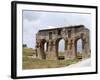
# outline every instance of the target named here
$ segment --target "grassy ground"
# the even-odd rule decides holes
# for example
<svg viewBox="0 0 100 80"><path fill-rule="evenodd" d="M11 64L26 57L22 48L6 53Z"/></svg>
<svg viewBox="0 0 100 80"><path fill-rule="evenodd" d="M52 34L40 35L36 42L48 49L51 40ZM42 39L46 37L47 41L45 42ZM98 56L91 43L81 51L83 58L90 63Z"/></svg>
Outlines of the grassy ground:
<svg viewBox="0 0 100 80"><path fill-rule="evenodd" d="M23 64L22 65L23 69L30 69L43 68L57 68L67 66L71 64L77 63L79 60L80 59L68 60L43 60L35 59L28 56L31 56L36 54L34 49L28 48L23 48ZM61 55L62 55L61 51L60 54Z"/></svg>
<svg viewBox="0 0 100 80"><path fill-rule="evenodd" d="M60 56L64 56L64 52L61 52L61 51L57 54Z"/></svg>
<svg viewBox="0 0 100 80"><path fill-rule="evenodd" d="M26 56L31 56L35 54L36 54L35 51L35 49L29 48L23 48L23 55Z"/></svg>

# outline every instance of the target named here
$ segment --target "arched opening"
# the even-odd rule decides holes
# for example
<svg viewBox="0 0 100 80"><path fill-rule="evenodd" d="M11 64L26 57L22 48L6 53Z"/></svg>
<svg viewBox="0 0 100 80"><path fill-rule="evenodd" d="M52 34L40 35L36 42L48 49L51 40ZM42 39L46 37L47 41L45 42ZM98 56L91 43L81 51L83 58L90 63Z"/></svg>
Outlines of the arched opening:
<svg viewBox="0 0 100 80"><path fill-rule="evenodd" d="M82 56L83 52L82 54L83 48L83 42L81 38L80 38L76 40L76 55L78 59L82 59Z"/></svg>
<svg viewBox="0 0 100 80"><path fill-rule="evenodd" d="M48 42L45 42L44 45L44 52L46 53L48 50Z"/></svg>
<svg viewBox="0 0 100 80"><path fill-rule="evenodd" d="M41 52L43 59L46 59L46 56L47 44L46 40L43 39L41 42Z"/></svg>
<svg viewBox="0 0 100 80"><path fill-rule="evenodd" d="M64 39L60 39L58 42L58 58L59 60L63 60L65 58L64 54L65 56L64 52L65 54L65 43Z"/></svg>

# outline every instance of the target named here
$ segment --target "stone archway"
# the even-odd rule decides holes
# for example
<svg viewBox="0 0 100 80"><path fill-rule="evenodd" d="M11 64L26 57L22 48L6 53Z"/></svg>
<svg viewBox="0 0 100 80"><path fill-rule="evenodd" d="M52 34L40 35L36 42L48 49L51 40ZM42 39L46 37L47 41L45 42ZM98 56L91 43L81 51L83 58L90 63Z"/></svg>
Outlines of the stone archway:
<svg viewBox="0 0 100 80"><path fill-rule="evenodd" d="M65 40L63 38L59 38L58 40L57 38L57 46L56 44L57 50L56 48L57 52L57 56L59 60L63 60L65 57Z"/></svg>
<svg viewBox="0 0 100 80"><path fill-rule="evenodd" d="M76 38L75 45L75 49L76 57L80 59L82 59L83 50L83 46L84 47L82 38L78 38L77 40ZM79 43L78 44L78 42L79 42Z"/></svg>
<svg viewBox="0 0 100 80"><path fill-rule="evenodd" d="M44 50L47 55L48 49L48 42L45 42L44 45Z"/></svg>
<svg viewBox="0 0 100 80"><path fill-rule="evenodd" d="M76 44L78 39L82 39L83 47L82 45L83 50L82 51L83 55L82 53L82 58L86 58L90 56L90 52L89 37L89 29L85 28L83 25L79 25L77 26L73 26L67 27L57 28L51 29L39 30L39 31L36 35L36 47L39 60L40 59L44 59L57 60L58 58L58 49L59 45L58 44L61 39L64 39L65 43L65 50L64 48L65 52L64 50L65 59L73 59L77 58L76 51ZM47 48L46 46L47 50L45 52L44 50L44 44L47 43Z"/></svg>
<svg viewBox="0 0 100 80"><path fill-rule="evenodd" d="M81 53L82 51L83 46L82 48L83 44L82 43L82 39L78 39L77 42L76 46L78 47L76 47L77 49L76 48L77 53Z"/></svg>

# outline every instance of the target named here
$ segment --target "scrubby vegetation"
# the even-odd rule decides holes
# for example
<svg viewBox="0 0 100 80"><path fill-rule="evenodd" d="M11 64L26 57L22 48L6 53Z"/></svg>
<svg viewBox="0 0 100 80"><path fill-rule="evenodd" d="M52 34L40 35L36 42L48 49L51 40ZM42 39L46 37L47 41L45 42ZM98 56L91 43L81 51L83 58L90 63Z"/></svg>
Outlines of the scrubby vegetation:
<svg viewBox="0 0 100 80"><path fill-rule="evenodd" d="M36 50L31 48L23 48L23 64L22 65L23 69L34 69L38 68L36 69L41 68L56 68L68 66L68 65L76 63L80 60L79 59L69 60L40 60L33 57L34 56L36 56ZM65 54L61 52L60 53L59 55L62 56Z"/></svg>

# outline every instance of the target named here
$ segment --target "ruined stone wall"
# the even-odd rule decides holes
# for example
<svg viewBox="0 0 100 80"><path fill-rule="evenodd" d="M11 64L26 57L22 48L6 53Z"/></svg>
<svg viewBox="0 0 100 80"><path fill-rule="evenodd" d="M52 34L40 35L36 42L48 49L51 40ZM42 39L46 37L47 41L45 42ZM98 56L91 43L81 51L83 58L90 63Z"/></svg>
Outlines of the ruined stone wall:
<svg viewBox="0 0 100 80"><path fill-rule="evenodd" d="M77 25L79 26L73 26L58 28L51 29L39 30L39 31L36 35L36 43L37 57L40 59L44 59L57 60L58 58L58 45L60 40L63 39L64 39L65 43L65 50L64 55L65 59L75 59L76 57L76 53L77 55L76 51L76 47L77 41L78 39L82 39L83 46L81 47L83 47L83 51L82 58L86 58L86 57L90 56L90 52L88 51L90 51L89 36L89 30L82 25ZM44 49L44 44L47 43L47 44L46 48L47 46L46 52Z"/></svg>

